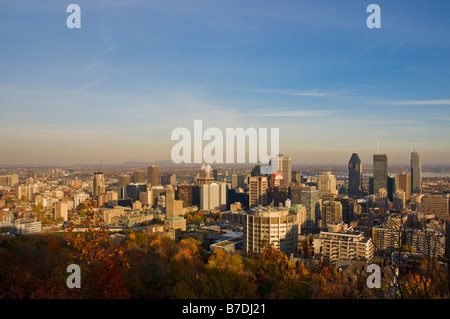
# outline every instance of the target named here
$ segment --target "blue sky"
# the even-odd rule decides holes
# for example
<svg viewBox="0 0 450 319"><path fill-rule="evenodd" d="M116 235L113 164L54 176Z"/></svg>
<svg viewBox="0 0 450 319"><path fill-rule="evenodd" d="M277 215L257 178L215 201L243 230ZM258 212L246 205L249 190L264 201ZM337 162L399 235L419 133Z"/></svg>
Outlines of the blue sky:
<svg viewBox="0 0 450 319"><path fill-rule="evenodd" d="M207 1L81 1L18 1L1 1L0 8L0 164L31 163L40 164L77 163L117 163L128 161L168 160L174 142L170 140L171 131L179 126L193 129L194 119L202 119L204 127L280 128L280 149L298 164L346 164L353 152L359 153L364 165L370 165L380 137L380 151L388 153L391 163L408 164L411 143L421 155L424 164L450 164L450 2L446 1ZM81 6L81 29L68 29L66 8L71 2ZM368 29L366 8L371 2L381 6L381 29Z"/></svg>

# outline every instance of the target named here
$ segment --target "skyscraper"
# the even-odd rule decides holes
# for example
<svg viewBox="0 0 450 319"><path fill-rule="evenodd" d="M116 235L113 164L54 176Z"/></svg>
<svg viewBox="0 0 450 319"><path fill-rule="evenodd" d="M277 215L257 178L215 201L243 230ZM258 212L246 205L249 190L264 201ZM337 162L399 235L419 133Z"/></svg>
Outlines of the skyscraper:
<svg viewBox="0 0 450 319"><path fill-rule="evenodd" d="M336 185L336 177L330 172L324 172L323 174L319 175L318 180L318 187L319 195L326 194L324 193L336 194L338 193Z"/></svg>
<svg viewBox="0 0 450 319"><path fill-rule="evenodd" d="M155 165L153 165L147 167L148 173L148 183L152 185L150 186L156 186L160 185L159 180L159 166Z"/></svg>
<svg viewBox="0 0 450 319"><path fill-rule="evenodd" d="M232 174L232 179L231 188L234 188L239 187L243 188L245 184L245 180L246 176L242 174Z"/></svg>
<svg viewBox="0 0 450 319"><path fill-rule="evenodd" d="M212 183L210 184L204 184L200 186L200 210L225 210L227 202L227 185L224 183Z"/></svg>
<svg viewBox="0 0 450 319"><path fill-rule="evenodd" d="M283 175L284 185L288 185L291 183L292 179L292 162L290 157L286 156L285 157L283 153L278 155L279 159L279 163L278 171L283 173Z"/></svg>
<svg viewBox="0 0 450 319"><path fill-rule="evenodd" d="M416 152L412 152L411 155L411 189L412 193L421 193L422 189L421 183L422 177L422 173L421 162L419 154Z"/></svg>
<svg viewBox="0 0 450 319"><path fill-rule="evenodd" d="M213 170L209 164L207 165L202 165L199 173L196 179L196 184L200 186L202 185L209 184L213 183L215 181L214 179L214 175Z"/></svg>
<svg viewBox="0 0 450 319"><path fill-rule="evenodd" d="M145 183L145 171L141 171L137 170L138 171L134 171L134 180L133 178L134 183L140 183L138 184Z"/></svg>
<svg viewBox="0 0 450 319"><path fill-rule="evenodd" d="M264 176L250 176L249 179L249 207L259 206L257 205L267 206L268 202L268 192L269 188L268 177Z"/></svg>
<svg viewBox="0 0 450 319"><path fill-rule="evenodd" d="M93 196L96 197L100 195L101 193L100 186L103 186L105 183L104 176L103 172L94 172L93 181Z"/></svg>
<svg viewBox="0 0 450 319"><path fill-rule="evenodd" d="M301 191L301 204L305 206L306 210L306 227L314 227L317 225L317 221L316 206L318 203L318 191L313 187L305 186Z"/></svg>
<svg viewBox="0 0 450 319"><path fill-rule="evenodd" d="M411 177L410 173L404 172L397 174L395 178L396 182L397 189L403 191L405 196L405 202L409 201L411 197Z"/></svg>
<svg viewBox="0 0 450 319"><path fill-rule="evenodd" d="M357 153L353 153L348 163L349 183L348 189L348 193L352 195L357 196L361 195L362 187L362 163L360 158L358 154Z"/></svg>
<svg viewBox="0 0 450 319"><path fill-rule="evenodd" d="M388 164L388 156L385 154L374 154L373 157L373 192L376 193L381 189L383 188L387 190Z"/></svg>
<svg viewBox="0 0 450 319"><path fill-rule="evenodd" d="M119 176L119 186L121 187L125 187L127 185L131 183L131 176L127 174L122 174L120 175Z"/></svg>

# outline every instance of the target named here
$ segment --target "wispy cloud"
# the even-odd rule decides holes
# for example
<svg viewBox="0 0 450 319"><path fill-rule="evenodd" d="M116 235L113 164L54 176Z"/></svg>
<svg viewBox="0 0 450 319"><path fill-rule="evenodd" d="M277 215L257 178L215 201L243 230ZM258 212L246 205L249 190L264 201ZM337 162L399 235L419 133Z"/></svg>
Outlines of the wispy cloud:
<svg viewBox="0 0 450 319"><path fill-rule="evenodd" d="M382 104L391 105L450 105L450 99L439 99L437 100L406 100L392 101L388 101L382 102Z"/></svg>
<svg viewBox="0 0 450 319"><path fill-rule="evenodd" d="M297 111L293 110L295 111L280 111L267 113L261 112L257 112L250 114L244 114L244 116L252 116L271 117L319 117L328 116L334 113L330 111L305 110L307 111Z"/></svg>

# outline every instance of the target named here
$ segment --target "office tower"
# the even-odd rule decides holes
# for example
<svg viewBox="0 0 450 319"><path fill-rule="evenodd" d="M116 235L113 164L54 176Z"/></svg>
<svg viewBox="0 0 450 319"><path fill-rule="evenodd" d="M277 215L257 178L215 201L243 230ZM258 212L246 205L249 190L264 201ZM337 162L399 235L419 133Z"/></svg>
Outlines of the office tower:
<svg viewBox="0 0 450 319"><path fill-rule="evenodd" d="M202 185L214 183L214 174L212 169L210 165L209 164L207 165L202 165L199 173L196 179L196 184L200 186Z"/></svg>
<svg viewBox="0 0 450 319"><path fill-rule="evenodd" d="M291 185L288 189L289 193L289 197L293 202L293 204L302 204L301 199L301 192L304 187L304 186Z"/></svg>
<svg viewBox="0 0 450 319"><path fill-rule="evenodd" d="M388 194L386 189L379 189L377 193L375 195L375 206L380 209L384 210L388 208Z"/></svg>
<svg viewBox="0 0 450 319"><path fill-rule="evenodd" d="M183 202L180 200L167 200L166 198L166 218L170 218L184 216Z"/></svg>
<svg viewBox="0 0 450 319"><path fill-rule="evenodd" d="M406 200L405 192L402 190L397 190L394 195L393 206L394 209L400 211L401 211L405 208Z"/></svg>
<svg viewBox="0 0 450 319"><path fill-rule="evenodd" d="M93 181L93 196L96 197L100 195L101 193L100 186L104 186L105 183L104 176L103 172L94 172Z"/></svg>
<svg viewBox="0 0 450 319"><path fill-rule="evenodd" d="M232 174L232 179L231 188L235 188L239 187L242 188L245 186L245 182L246 176L242 174Z"/></svg>
<svg viewBox="0 0 450 319"><path fill-rule="evenodd" d="M151 186L158 186L160 185L159 178L160 178L159 173L159 166L155 165L153 165L147 167L148 174L148 178L147 183L151 184Z"/></svg>
<svg viewBox="0 0 450 319"><path fill-rule="evenodd" d="M383 189L381 188L387 189L388 166L388 156L385 154L374 154L373 157L373 193L377 193L379 189Z"/></svg>
<svg viewBox="0 0 450 319"><path fill-rule="evenodd" d="M447 220L449 217L449 194L445 195L427 195L422 198L420 205L420 212L427 214L435 214L436 218L443 221Z"/></svg>
<svg viewBox="0 0 450 319"><path fill-rule="evenodd" d="M162 187L163 186L170 185L174 186L175 184L176 186L176 174L169 174L165 173L167 174L162 174L160 178Z"/></svg>
<svg viewBox="0 0 450 319"><path fill-rule="evenodd" d="M152 191L148 190L147 191L139 193L139 200L142 204L143 205L153 206L152 195L151 197L151 192Z"/></svg>
<svg viewBox="0 0 450 319"><path fill-rule="evenodd" d="M293 172L292 173L292 181L294 181L300 184L302 181L302 173L297 171Z"/></svg>
<svg viewBox="0 0 450 319"><path fill-rule="evenodd" d="M163 194L165 199L166 190L164 187L160 186L152 186L150 190L151 194L152 207L153 206L158 206L158 201L159 201L161 196L162 196Z"/></svg>
<svg viewBox="0 0 450 319"><path fill-rule="evenodd" d="M307 186L301 190L301 204L305 206L306 210L306 226L311 228L316 226L317 224L318 211L317 211L319 204L318 192L316 188Z"/></svg>
<svg viewBox="0 0 450 319"><path fill-rule="evenodd" d="M118 198L118 194L117 192L112 190L108 190L105 195L106 195L106 202L112 201L116 201L120 198Z"/></svg>
<svg viewBox="0 0 450 319"><path fill-rule="evenodd" d="M142 184L146 182L145 179L145 171L134 171L134 177L133 182L136 184Z"/></svg>
<svg viewBox="0 0 450 319"><path fill-rule="evenodd" d="M421 193L422 189L422 173L421 162L419 154L416 152L412 152L411 155L411 189L412 193Z"/></svg>
<svg viewBox="0 0 450 319"><path fill-rule="evenodd" d="M218 173L217 169L213 169L213 177L216 182L218 179Z"/></svg>
<svg viewBox="0 0 450 319"><path fill-rule="evenodd" d="M259 162L257 162L253 169L252 168L251 175L252 177L256 176L260 176L261 174L261 163Z"/></svg>
<svg viewBox="0 0 450 319"><path fill-rule="evenodd" d="M292 179L292 162L290 157L286 156L283 155L285 154L279 154L278 157L278 163L279 167L278 168L278 172L282 172L283 176L283 181L284 185L288 185L291 183Z"/></svg>
<svg viewBox="0 0 450 319"><path fill-rule="evenodd" d="M175 192L174 188L170 185L168 186L166 186L165 189L166 199L167 201L171 200L175 200Z"/></svg>
<svg viewBox="0 0 450 319"><path fill-rule="evenodd" d="M351 195L356 196L360 196L362 191L362 163L360 158L358 154L357 153L353 153L348 163L349 184L348 189L348 193Z"/></svg>
<svg viewBox="0 0 450 319"><path fill-rule="evenodd" d="M387 179L387 194L389 202L393 202L394 194L396 190L396 185L395 178L390 175L389 175Z"/></svg>
<svg viewBox="0 0 450 319"><path fill-rule="evenodd" d="M227 202L227 185L224 183L216 184L218 183L213 183L209 184L204 184L200 186L200 210L225 210Z"/></svg>
<svg viewBox="0 0 450 319"><path fill-rule="evenodd" d="M369 177L368 187L369 189L369 194L372 195L374 194L374 181L373 177Z"/></svg>
<svg viewBox="0 0 450 319"><path fill-rule="evenodd" d="M183 201L183 205L184 207L188 207L196 205L200 205L200 187L197 185L178 185L177 188L176 195L176 199L181 200Z"/></svg>
<svg viewBox="0 0 450 319"><path fill-rule="evenodd" d="M354 202L353 198L349 198L348 196L341 197L341 195L338 200L339 200L342 205L342 221L348 224L352 221L353 221L353 210Z"/></svg>
<svg viewBox="0 0 450 319"><path fill-rule="evenodd" d="M126 198L128 199L132 199L133 203L135 201L139 201L139 194L142 192L146 192L147 190L147 185L145 184L139 184L131 183L126 186Z"/></svg>
<svg viewBox="0 0 450 319"><path fill-rule="evenodd" d="M321 223L321 227L323 228L327 228L330 224L342 222L342 204L338 201L325 201L322 205Z"/></svg>
<svg viewBox="0 0 450 319"><path fill-rule="evenodd" d="M247 254L251 252L259 254L262 249L261 244L265 241L269 244L271 244L285 254L289 254L295 252L298 244L298 238L300 230L298 214L284 207L255 207L247 214L243 214L243 251Z"/></svg>
<svg viewBox="0 0 450 319"><path fill-rule="evenodd" d="M249 193L249 207L259 206L257 205L267 206L268 202L268 194L269 188L268 177L264 176L251 176L248 181Z"/></svg>
<svg viewBox="0 0 450 319"><path fill-rule="evenodd" d="M402 173L397 174L395 178L397 191L398 190L402 190L405 194L405 201L409 203L411 196L411 174L406 172L402 172Z"/></svg>
<svg viewBox="0 0 450 319"><path fill-rule="evenodd" d="M323 174L319 175L318 180L318 189L319 195L326 193L337 194L338 194L338 192L336 186L336 179L334 175L330 172L324 172Z"/></svg>
<svg viewBox="0 0 450 319"><path fill-rule="evenodd" d="M119 186L122 187L127 187L125 186L131 183L131 176L127 174L123 174L119 175Z"/></svg>

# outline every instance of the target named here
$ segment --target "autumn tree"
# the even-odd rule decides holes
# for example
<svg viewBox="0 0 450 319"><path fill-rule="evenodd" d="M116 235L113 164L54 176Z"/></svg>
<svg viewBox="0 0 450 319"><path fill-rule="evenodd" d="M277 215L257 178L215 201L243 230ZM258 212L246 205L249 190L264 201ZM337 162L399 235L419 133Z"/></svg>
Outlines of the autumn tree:
<svg viewBox="0 0 450 319"><path fill-rule="evenodd" d="M93 200L90 200L85 203L86 211L86 216L79 225L83 232L77 232L73 223L69 226L66 236L67 243L73 248L72 255L75 260L80 263L82 271L81 277L82 281L82 296L89 298L127 298L129 295L125 288L121 275L121 270L129 267L124 248L121 244L114 247L110 247L109 242L109 231L106 227L100 212L93 210L94 204Z"/></svg>

